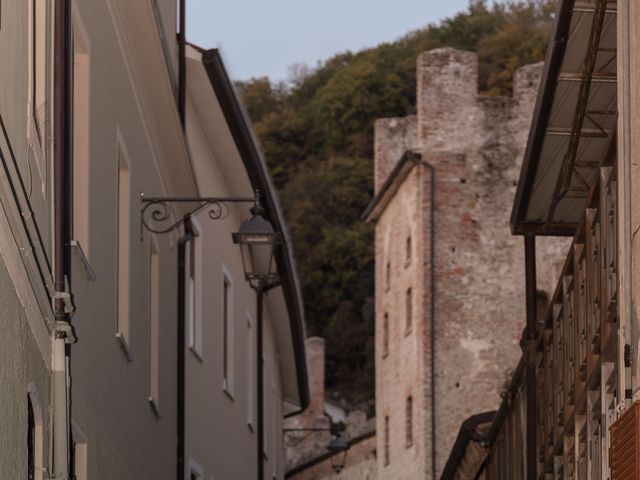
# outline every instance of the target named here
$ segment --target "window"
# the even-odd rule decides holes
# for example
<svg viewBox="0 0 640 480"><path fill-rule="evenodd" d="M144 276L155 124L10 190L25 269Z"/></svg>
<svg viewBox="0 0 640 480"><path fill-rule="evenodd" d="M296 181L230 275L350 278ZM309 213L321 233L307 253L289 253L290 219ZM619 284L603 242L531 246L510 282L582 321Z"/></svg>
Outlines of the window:
<svg viewBox="0 0 640 480"><path fill-rule="evenodd" d="M389 427L389 416L385 416L384 421L384 452L383 461L385 466L389 465L390 461L390 451L389 438L390 434Z"/></svg>
<svg viewBox="0 0 640 480"><path fill-rule="evenodd" d="M256 357L254 336L253 321L248 311L246 317L247 324L246 339L246 349L247 355L246 359L247 363L247 373L246 378L247 382L246 389L246 395L247 423L251 431L254 432L254 425L255 393L254 386L256 381L255 374L256 369L255 362Z"/></svg>
<svg viewBox="0 0 640 480"><path fill-rule="evenodd" d="M186 320L189 332L188 339L190 349L201 361L202 357L202 313L201 309L202 275L202 271L200 267L202 264L202 241L200 237L200 226L198 222L192 218L192 226L193 236L186 246L186 256L187 260L186 277Z"/></svg>
<svg viewBox="0 0 640 480"><path fill-rule="evenodd" d="M223 265L222 286L222 336L223 344L222 353L223 357L222 361L223 365L223 387L226 393L233 397L234 391L234 342L233 303L233 295L231 275L227 269Z"/></svg>
<svg viewBox="0 0 640 480"><path fill-rule="evenodd" d="M159 249L156 238L153 235L150 242L149 257L149 346L149 402L155 414L159 416L159 334L160 312L160 260Z"/></svg>
<svg viewBox="0 0 640 480"><path fill-rule="evenodd" d="M31 80L31 113L35 125L36 135L42 151L45 149L49 136L49 113L47 89L48 77L48 63L49 33L48 9L47 0L31 0L31 67L32 71Z"/></svg>
<svg viewBox="0 0 640 480"><path fill-rule="evenodd" d="M131 360L129 329L129 308L130 258L130 221L131 203L129 162L122 142L119 142L118 154L117 201L117 322L116 335L127 358Z"/></svg>
<svg viewBox="0 0 640 480"><path fill-rule="evenodd" d="M73 239L78 242L85 256L89 257L89 120L89 88L90 78L89 47L88 38L81 21L74 11L73 28L73 178Z"/></svg>
<svg viewBox="0 0 640 480"><path fill-rule="evenodd" d="M413 417L413 407L412 398L410 395L406 400L406 447L408 448L412 446L413 440L413 432L412 428L413 420L412 415Z"/></svg>
<svg viewBox="0 0 640 480"><path fill-rule="evenodd" d="M407 238L405 248L405 259L406 265L409 265L411 261L412 255L412 239L410 235Z"/></svg>
<svg viewBox="0 0 640 480"><path fill-rule="evenodd" d="M383 328L382 337L382 353L383 357L388 356L389 352L389 318L388 313L385 312L383 318L383 323L382 330Z"/></svg>
<svg viewBox="0 0 640 480"><path fill-rule="evenodd" d="M390 287L391 277L391 267L390 262L387 262L386 266L385 275L385 288L387 291Z"/></svg>
<svg viewBox="0 0 640 480"><path fill-rule="evenodd" d="M411 333L412 323L412 289L408 288L406 292L406 317L405 334Z"/></svg>

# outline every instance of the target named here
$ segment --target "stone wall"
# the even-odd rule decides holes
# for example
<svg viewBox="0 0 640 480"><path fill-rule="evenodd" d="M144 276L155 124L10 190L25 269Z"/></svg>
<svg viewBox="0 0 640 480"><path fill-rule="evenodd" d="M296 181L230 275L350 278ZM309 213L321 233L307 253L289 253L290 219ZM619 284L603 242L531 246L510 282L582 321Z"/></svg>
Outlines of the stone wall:
<svg viewBox="0 0 640 480"><path fill-rule="evenodd" d="M376 235L376 368L377 464L378 478L411 479L432 478L431 403L431 338L435 335L435 387L436 471L439 478L461 424L469 415L498 408L499 394L521 355L519 341L525 320L523 239L510 234L509 219L541 72L541 64L524 67L515 76L513 97L482 97L477 94L477 55L446 48L423 53L417 60L417 116L404 119L382 119L375 124L375 176L376 192L407 147L421 152L423 163L414 167L377 220ZM552 239L538 244L540 263L539 288L550 292L555 286L553 267L563 262L568 243ZM407 397L412 397L413 441L407 441ZM435 175L435 225L430 224L432 175ZM389 354L383 354L385 313L388 319ZM411 288L412 326L407 328L407 290ZM385 420L389 418L389 463L385 455ZM431 296L430 269L435 268L435 299ZM435 263L431 262L431 228L435 233ZM431 303L435 301L435 319L431 315ZM409 242L411 246L411 259L406 260Z"/></svg>

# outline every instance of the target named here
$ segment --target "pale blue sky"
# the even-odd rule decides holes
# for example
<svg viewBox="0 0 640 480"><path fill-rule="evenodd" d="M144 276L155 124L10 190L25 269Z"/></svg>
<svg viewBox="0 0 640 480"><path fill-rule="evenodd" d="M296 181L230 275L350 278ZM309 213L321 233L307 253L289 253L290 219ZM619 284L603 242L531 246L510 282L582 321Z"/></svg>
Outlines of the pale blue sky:
<svg viewBox="0 0 640 480"><path fill-rule="evenodd" d="M187 39L204 48L220 47L231 77L242 80L255 76L268 76L275 80L285 80L288 76L288 68L294 63L303 63L312 66L336 53L348 50L354 51L386 41L392 41L408 32L456 13L467 8L468 0L225 0L187 0Z"/></svg>

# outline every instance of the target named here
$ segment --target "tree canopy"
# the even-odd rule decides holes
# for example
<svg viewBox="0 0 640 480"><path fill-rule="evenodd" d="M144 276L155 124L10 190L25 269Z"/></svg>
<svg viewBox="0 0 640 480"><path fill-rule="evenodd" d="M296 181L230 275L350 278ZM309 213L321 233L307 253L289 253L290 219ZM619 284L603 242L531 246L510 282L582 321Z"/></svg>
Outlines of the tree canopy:
<svg viewBox="0 0 640 480"><path fill-rule="evenodd" d="M312 68L298 66L289 83L273 83L267 78L256 78L237 84L279 192L291 232L299 270L305 306L308 334L325 337L327 357L326 380L328 392L337 398L356 404L374 396L374 245L373 228L359 219L371 198L373 187L373 123L378 118L415 114L416 90L415 67L417 55L427 50L447 46L477 52L479 60L479 82L481 93L492 95L510 94L514 70L524 65L543 60L555 8L554 0L509 1L488 6L486 2L476 0L464 11L435 25L430 25L392 42L358 52L341 53Z"/></svg>

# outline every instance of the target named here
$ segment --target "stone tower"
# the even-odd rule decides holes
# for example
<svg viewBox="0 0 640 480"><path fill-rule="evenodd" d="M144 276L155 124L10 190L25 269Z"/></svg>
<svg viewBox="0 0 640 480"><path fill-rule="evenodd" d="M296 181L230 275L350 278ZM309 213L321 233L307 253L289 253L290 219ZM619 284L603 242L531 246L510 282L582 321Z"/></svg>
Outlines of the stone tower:
<svg viewBox="0 0 640 480"><path fill-rule="evenodd" d="M541 64L527 66L516 72L512 97L484 97L477 94L478 63L476 54L445 48L422 53L417 62L417 114L411 117L379 119L375 126L375 197L366 212L367 220L376 222L376 407L377 467L379 479L428 479L439 478L461 424L470 414L497 409L500 399L499 394L521 354L519 341L525 322L523 239L510 235L509 218L541 73ZM538 244L539 257L548 265L563 258L563 245L552 241ZM551 272L540 271L539 285L544 289Z"/></svg>

